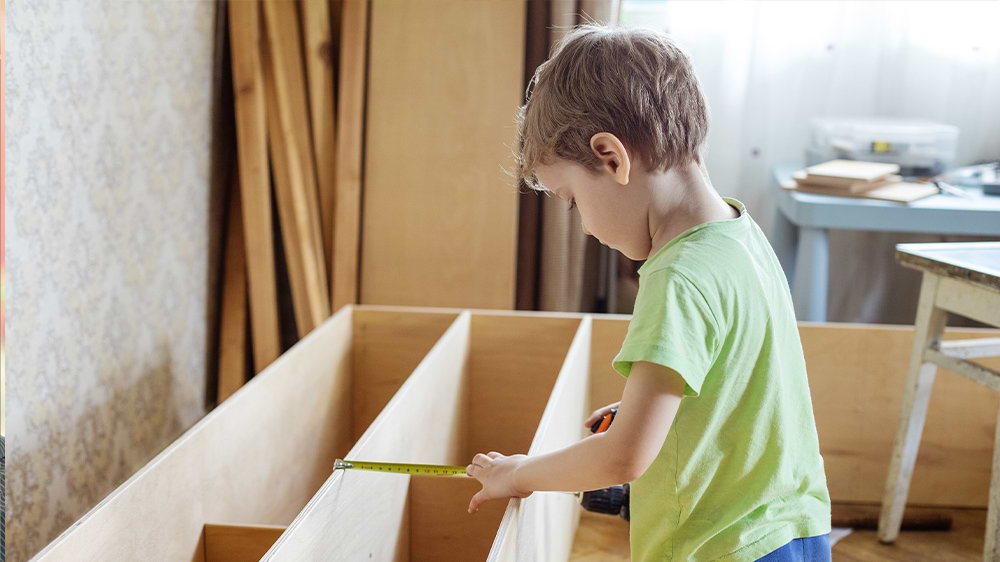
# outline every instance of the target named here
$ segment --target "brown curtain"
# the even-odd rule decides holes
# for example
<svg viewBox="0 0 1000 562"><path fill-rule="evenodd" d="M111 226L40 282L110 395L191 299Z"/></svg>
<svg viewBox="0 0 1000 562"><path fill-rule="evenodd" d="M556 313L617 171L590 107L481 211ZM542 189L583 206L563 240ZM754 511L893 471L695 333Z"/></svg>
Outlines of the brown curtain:
<svg viewBox="0 0 1000 562"><path fill-rule="evenodd" d="M517 308L528 310L571 311L593 311L607 308L597 301L602 268L601 249L596 240L583 234L579 213L567 211L567 204L553 197L535 193L521 195L519 238ZM550 2L529 0L527 18L525 80L526 86L537 67L547 58L553 44L563 37L567 30L578 24L591 21L609 24L618 22L619 0L554 0Z"/></svg>

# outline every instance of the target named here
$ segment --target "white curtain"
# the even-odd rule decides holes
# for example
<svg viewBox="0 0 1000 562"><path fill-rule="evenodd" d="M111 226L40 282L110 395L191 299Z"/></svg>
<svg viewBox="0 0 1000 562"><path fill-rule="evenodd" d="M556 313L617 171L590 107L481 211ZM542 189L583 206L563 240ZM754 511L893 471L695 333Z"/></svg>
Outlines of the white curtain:
<svg viewBox="0 0 1000 562"><path fill-rule="evenodd" d="M955 166L1000 158L1000 3L979 1L793 2L785 1L729 2L625 0L622 6L621 23L664 30L691 54L711 108L711 127L708 139L707 167L718 191L744 201L755 219L769 235L776 207L770 169L777 163L803 160L812 116L924 118L959 126L961 130ZM918 277L893 264L893 244L904 241L941 240L945 237L834 231L831 235L829 320L912 323Z"/></svg>

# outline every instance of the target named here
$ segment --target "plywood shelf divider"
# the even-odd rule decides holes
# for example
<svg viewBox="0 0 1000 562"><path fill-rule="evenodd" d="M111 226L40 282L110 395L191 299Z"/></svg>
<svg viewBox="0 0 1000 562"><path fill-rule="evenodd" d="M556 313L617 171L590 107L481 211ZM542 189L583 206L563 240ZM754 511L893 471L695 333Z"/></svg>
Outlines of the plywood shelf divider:
<svg viewBox="0 0 1000 562"><path fill-rule="evenodd" d="M204 527L204 562L257 562L274 542L284 531L286 527L270 525L245 525L215 524L207 523Z"/></svg>
<svg viewBox="0 0 1000 562"><path fill-rule="evenodd" d="M470 337L470 313L462 312L417 367L348 453L346 458L390 462L439 462L441 458L455 458L463 439L461 432ZM337 559L346 555L367 552L379 560L391 559L397 545L390 537L396 536L407 524L402 515L407 499L409 480L406 476L339 471L332 474L262 560L306 560ZM365 485L374 476L377 481Z"/></svg>
<svg viewBox="0 0 1000 562"><path fill-rule="evenodd" d="M513 499L509 502L490 554L489 560L567 560L570 554L580 515L580 509L576 498L565 494L539 493L524 499ZM591 353L593 325L592 317L588 315L583 317L563 364L528 452L529 456L541 455L570 445L580 440L584 434L583 421L588 413Z"/></svg>

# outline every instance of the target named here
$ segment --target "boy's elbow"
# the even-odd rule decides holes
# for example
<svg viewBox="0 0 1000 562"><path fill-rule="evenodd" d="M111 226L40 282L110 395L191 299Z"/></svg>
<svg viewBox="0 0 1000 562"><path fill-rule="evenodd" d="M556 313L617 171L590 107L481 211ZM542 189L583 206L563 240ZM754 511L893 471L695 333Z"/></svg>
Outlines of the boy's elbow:
<svg viewBox="0 0 1000 562"><path fill-rule="evenodd" d="M650 466L651 461L646 461L633 455L623 455L611 460L608 467L608 476L617 484L622 484L634 481L643 475Z"/></svg>

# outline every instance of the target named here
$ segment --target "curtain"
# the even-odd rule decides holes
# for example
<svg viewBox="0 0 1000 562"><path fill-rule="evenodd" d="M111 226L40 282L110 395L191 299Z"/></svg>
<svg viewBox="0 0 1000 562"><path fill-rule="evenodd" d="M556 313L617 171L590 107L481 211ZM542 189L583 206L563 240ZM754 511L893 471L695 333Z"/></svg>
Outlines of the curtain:
<svg viewBox="0 0 1000 562"><path fill-rule="evenodd" d="M602 250L596 240L583 234L580 217L577 212L567 212L567 204L553 197L535 193L521 195L519 242L517 308L556 311L593 311L597 308L598 286L602 268ZM528 1L526 67L525 86L532 77L537 66L546 60L554 44L563 37L568 29L584 22L617 23L620 4L618 0L554 0L550 2ZM604 260L608 259L607 250L603 250Z"/></svg>
<svg viewBox="0 0 1000 562"><path fill-rule="evenodd" d="M777 162L802 161L809 136L809 120L816 116L924 118L951 124L961 129L955 166L1000 159L1000 33L995 32L1000 10L998 2L789 2L785 1L719 2L624 0L621 23L664 30L690 53L712 111L706 164L718 192L741 199L764 231L769 234L776 210L771 169ZM830 237L829 320L834 321L912 323L920 274L894 264L894 245L898 242L968 240L975 238L833 230Z"/></svg>

